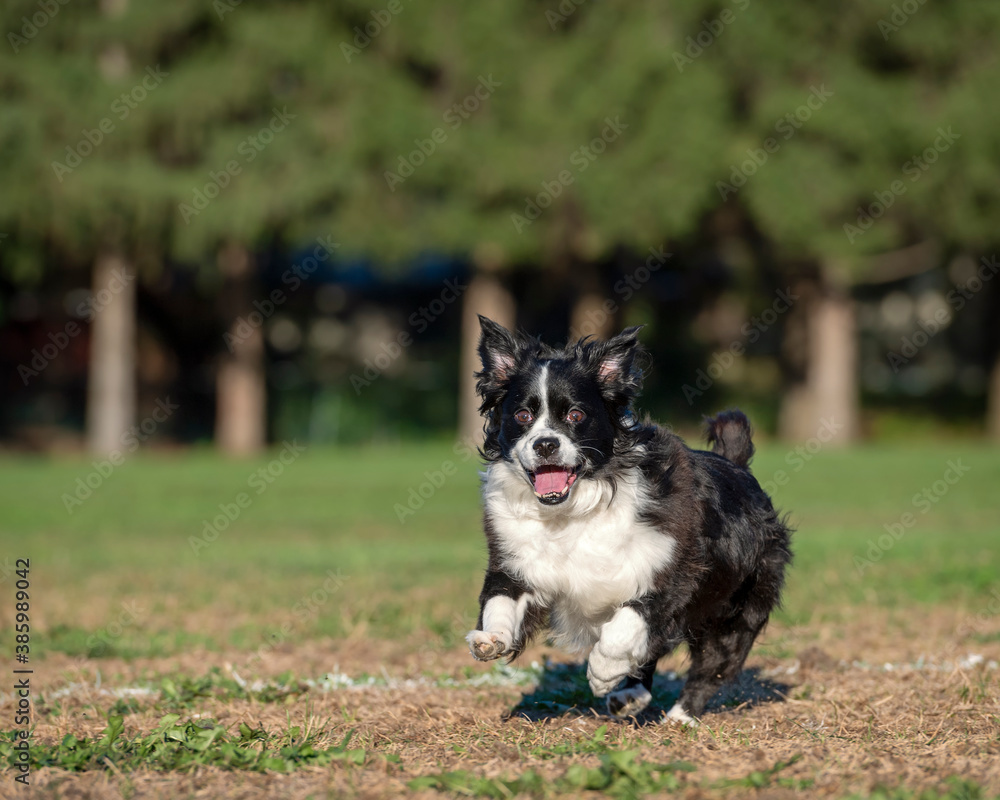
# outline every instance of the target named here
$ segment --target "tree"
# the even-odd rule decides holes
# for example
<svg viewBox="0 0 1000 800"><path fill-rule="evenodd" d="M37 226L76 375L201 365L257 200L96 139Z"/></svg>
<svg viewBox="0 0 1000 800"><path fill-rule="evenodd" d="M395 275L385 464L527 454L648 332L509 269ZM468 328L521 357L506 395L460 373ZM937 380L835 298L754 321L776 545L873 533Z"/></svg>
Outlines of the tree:
<svg viewBox="0 0 1000 800"><path fill-rule="evenodd" d="M341 36L349 81L340 109L353 123L347 149L359 170L349 198L331 207L335 226L350 233L354 244L390 259L424 248L467 253L478 271L464 297L461 431L468 435L482 427L473 415L472 370L476 365L477 313L499 316L506 325L515 322L509 294L500 291L508 267L527 264L555 272L554 279L573 284L581 271L622 245L644 250L691 229L713 201L706 189L726 139L725 75L717 66L683 76L663 48L662 27L677 22L674 10L639 4L627 11L598 4L578 9L566 28L532 3L469 7L431 1L414 14L407 7L368 42L348 25ZM676 125L678 109L685 109L685 125Z"/></svg>
<svg viewBox="0 0 1000 800"><path fill-rule="evenodd" d="M326 235L396 271L421 250L467 255L477 271L465 296L465 379L472 363L474 310L487 309L513 323L510 268L545 270L550 284L576 289L581 314L600 292L589 273L619 247L636 251L693 237L720 210L737 212L766 245L771 270L801 286L803 301L787 318L805 355L790 374L786 430L798 439L814 431L822 415L842 417L848 438L858 428L851 289L868 278L872 256L934 239L976 251L990 242L998 205L999 109L989 101L994 71L990 43L1000 27L1000 10L980 3L927 4L911 15L862 3L814 5L686 2L564 5L523 3L460 7L438 0L377 10L314 1L203 4L184 0L172 5L105 3L124 13L96 17L88 6L60 6L59 21L1 61L10 100L0 130L8 155L0 155L0 168L26 195L0 201L0 216L19 232L97 257L111 245L137 264L168 257L196 264L232 333L254 308L257 254L266 246ZM240 431L218 437L252 450L264 437L263 320L237 355L220 342L220 417ZM106 115L113 125L81 166L40 181L53 153L93 131ZM126 90L166 72L121 119L114 118L107 88ZM17 3L4 18L12 30L30 5ZM466 383L462 429L471 429L471 396ZM250 399L243 407L231 399L235 386Z"/></svg>
<svg viewBox="0 0 1000 800"><path fill-rule="evenodd" d="M11 46L0 58L0 74L4 75L5 112L0 137L4 144L0 165L7 185L20 187L0 200L0 221L14 229L20 241L41 243L48 256L35 265L35 272L86 262L92 264L92 295L82 317L91 324L91 368L88 388L87 439L90 449L102 453L121 448L135 416L136 392L134 355L136 275L139 268L155 269L159 253L145 251L145 244L162 238L161 197L154 163L142 145L145 139L139 104L159 86L159 76L139 68L122 45L119 15L126 2L102 5L102 14L94 20L90 8L57 6L42 12L30 3L9 4L3 19ZM59 14L58 21L40 30L34 21L38 13Z"/></svg>
<svg viewBox="0 0 1000 800"><path fill-rule="evenodd" d="M825 9L787 4L750 7L714 45L712 57L725 62L732 77L731 96L739 98L743 113L735 121L720 193L728 203L738 203L769 242L789 279L795 279L805 300L797 307L790 348L804 348L797 375L787 390L783 418L786 435L799 439L814 435L824 414L842 418L845 439L857 431L856 337L849 297L851 285L873 278L871 256L939 239L980 249L993 239L991 220L1000 209L995 153L1000 149L996 108L983 102L996 67L982 49L1000 31L1000 9L970 2L921 7L911 18L898 9L859 3Z"/></svg>
<svg viewBox="0 0 1000 800"><path fill-rule="evenodd" d="M135 353L136 340L135 291L135 275L130 272L128 262L115 250L109 249L97 254L93 272L93 294L96 299L105 293L110 294L107 304L92 317L90 362L88 386L87 419L88 449L96 453L109 454L123 447L127 430L136 418Z"/></svg>
<svg viewBox="0 0 1000 800"><path fill-rule="evenodd" d="M505 288L494 266L488 262L478 268L467 289L462 306L462 338L460 363L461 367L458 434L463 440L475 442L477 448L483 441L483 423L479 413L480 402L475 390L474 374L482 369L478 348L480 333L479 315L483 315L513 330L516 324L515 304L510 292Z"/></svg>

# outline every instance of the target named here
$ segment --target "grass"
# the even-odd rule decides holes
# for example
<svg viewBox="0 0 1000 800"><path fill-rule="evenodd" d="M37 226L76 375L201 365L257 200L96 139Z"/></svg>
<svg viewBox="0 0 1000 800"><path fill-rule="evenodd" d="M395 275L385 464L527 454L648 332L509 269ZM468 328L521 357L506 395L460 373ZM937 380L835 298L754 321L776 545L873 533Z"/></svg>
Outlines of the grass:
<svg viewBox="0 0 1000 800"><path fill-rule="evenodd" d="M110 475L88 500L69 514L60 498L94 470L88 461L0 461L6 523L0 535L0 558L33 557L32 583L47 601L57 600L64 611L37 647L89 655L165 655L193 645L253 647L276 626L294 620L293 640L323 635L341 637L362 626L367 634L385 638L420 629L448 647L456 612L472 615L486 551L480 530L476 459L465 459L448 446L305 453L259 495L247 483L263 462L225 462L206 452L187 457L136 458ZM755 474L764 483L783 470L788 480L773 493L778 506L788 510L797 531L783 619L795 624L845 606L957 603L972 609L988 601L1000 570L1000 553L995 546L997 502L993 487L1000 475L1000 455L968 444L935 445L916 450L889 448L821 452L806 461L794 452L764 447L755 462ZM191 543L243 491L253 502L215 540L195 552ZM941 480L949 461L968 466L968 472L923 514L912 499ZM176 630L176 615L217 607L231 622L221 631ZM395 509L423 487L434 490L417 511L400 522ZM916 522L896 541L885 530L909 512ZM140 596L148 599L134 619L120 620L123 605ZM323 597L323 585L330 570L345 576L344 585ZM436 489L429 480L449 461L457 471Z"/></svg>
<svg viewBox="0 0 1000 800"><path fill-rule="evenodd" d="M366 755L363 749L350 749L348 745L353 734L350 730L338 745L324 747L321 734L295 726L277 735L241 722L233 733L212 719L184 720L177 714L166 714L149 734L129 738L124 736L124 715L109 714L107 727L94 740L80 739L69 733L57 744L31 745L28 750L31 768L51 766L74 772L80 772L94 769L180 771L212 766L234 770L289 772L312 766L325 766L336 760L363 765ZM10 741L0 743L0 758L10 760L17 750L12 736Z"/></svg>
<svg viewBox="0 0 1000 800"><path fill-rule="evenodd" d="M616 798L631 798L660 791L680 789L682 782L676 773L694 771L695 767L687 762L673 762L666 764L658 764L642 761L636 750L619 750L602 754L598 766L589 768L579 764L572 765L561 775L551 778L530 770L515 778L482 778L464 770L416 778L408 784L412 789L431 788L458 794L501 799L520 794L539 796L597 790L606 796Z"/></svg>
<svg viewBox="0 0 1000 800"><path fill-rule="evenodd" d="M31 658L36 684L32 762L53 797L65 791L120 792L134 784L162 797L225 793L236 779L247 796L268 796L269 774L293 771L302 797L409 790L480 796L603 794L630 797L666 791L725 797L768 786L795 794L892 798L994 797L1000 783L994 767L963 770L963 781L949 781L948 763L992 764L1000 754L997 672L984 664L946 673L935 686L901 672L878 671L885 661L946 664L968 652L1000 653L1000 552L996 546L1000 452L965 442L810 451L763 446L753 468L797 529L785 600L739 685L716 700L711 720L696 733L659 725L602 721L581 668L540 643L525 660L557 659L528 672L485 670L469 660L462 637L474 624L485 552L480 523L476 458L450 444L310 451L282 466L274 453L251 462L226 461L208 452L136 456L100 480L90 459L0 459L5 524L0 529L0 592L12 591L14 559L30 558ZM670 706L683 680L662 671L653 690L657 706ZM0 604L0 650L13 652L13 602ZM65 501L88 476L97 489L79 503ZM0 715L13 720L13 698L0 696ZM190 775L164 785L153 774ZM11 758L11 739L3 739L0 758ZM892 766L896 751L905 753L906 767Z"/></svg>

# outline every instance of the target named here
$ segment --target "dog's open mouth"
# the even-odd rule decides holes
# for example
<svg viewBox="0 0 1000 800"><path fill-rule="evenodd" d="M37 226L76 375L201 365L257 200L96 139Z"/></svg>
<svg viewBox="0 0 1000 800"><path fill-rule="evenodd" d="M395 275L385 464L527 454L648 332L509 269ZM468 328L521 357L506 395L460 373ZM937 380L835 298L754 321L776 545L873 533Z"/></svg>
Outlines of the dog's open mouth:
<svg viewBox="0 0 1000 800"><path fill-rule="evenodd" d="M539 466L534 472L529 471L528 475L534 488L534 492L541 502L548 504L560 503L568 497L570 489L577 478L576 468L572 467L553 465Z"/></svg>

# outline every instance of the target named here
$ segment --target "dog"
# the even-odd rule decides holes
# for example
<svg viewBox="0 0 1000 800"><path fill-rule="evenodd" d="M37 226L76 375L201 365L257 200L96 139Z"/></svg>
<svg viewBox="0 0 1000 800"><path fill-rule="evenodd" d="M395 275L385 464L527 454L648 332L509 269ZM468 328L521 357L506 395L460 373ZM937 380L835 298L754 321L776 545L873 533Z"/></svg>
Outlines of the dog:
<svg viewBox="0 0 1000 800"><path fill-rule="evenodd" d="M689 449L676 434L636 416L633 405L641 387L643 350L635 326L604 342L587 337L560 350L480 316L482 371L476 373L484 425L482 497L488 556L477 627L465 637L476 660L515 659L537 631L549 626L557 643L580 655L589 652L587 674L593 695L606 698L608 713L618 717L635 716L649 705L656 662L684 641L689 645L690 667L682 693L664 719L695 726L715 691L738 676L753 643L780 600L786 565L791 561L790 530L748 468L755 449L745 414L730 410L706 421L711 452Z"/></svg>

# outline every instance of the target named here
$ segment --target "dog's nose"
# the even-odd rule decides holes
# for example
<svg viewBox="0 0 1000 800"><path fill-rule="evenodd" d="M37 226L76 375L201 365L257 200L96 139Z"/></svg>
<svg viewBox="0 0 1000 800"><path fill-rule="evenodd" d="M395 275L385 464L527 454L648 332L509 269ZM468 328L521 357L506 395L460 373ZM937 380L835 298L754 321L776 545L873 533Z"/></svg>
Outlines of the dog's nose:
<svg viewBox="0 0 1000 800"><path fill-rule="evenodd" d="M535 441L532 446L534 450L539 457L546 458L550 456L559 449L559 442L557 438L553 437L544 437Z"/></svg>

